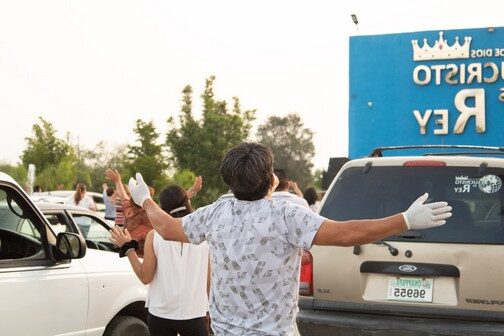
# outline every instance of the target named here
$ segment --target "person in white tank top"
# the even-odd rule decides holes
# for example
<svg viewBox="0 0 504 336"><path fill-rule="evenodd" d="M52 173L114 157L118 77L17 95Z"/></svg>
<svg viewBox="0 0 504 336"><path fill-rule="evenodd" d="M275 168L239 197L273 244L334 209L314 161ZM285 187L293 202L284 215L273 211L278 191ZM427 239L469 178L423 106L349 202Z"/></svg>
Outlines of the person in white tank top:
<svg viewBox="0 0 504 336"><path fill-rule="evenodd" d="M111 230L111 240L120 247L124 245L127 250L123 252L128 258L138 278L145 284L149 284L149 292L146 304L149 312L148 319L148 325L151 336L177 336L208 336L207 314L208 310L208 295L210 279L209 264L209 248L207 244L194 245L189 243L183 243L164 240L158 233L153 230L148 233L145 243L143 261L138 258L134 248L127 249L131 244L131 237L128 231L115 227ZM163 210L174 217L182 217L193 211L186 193L180 186L169 186L160 193L160 205Z"/></svg>

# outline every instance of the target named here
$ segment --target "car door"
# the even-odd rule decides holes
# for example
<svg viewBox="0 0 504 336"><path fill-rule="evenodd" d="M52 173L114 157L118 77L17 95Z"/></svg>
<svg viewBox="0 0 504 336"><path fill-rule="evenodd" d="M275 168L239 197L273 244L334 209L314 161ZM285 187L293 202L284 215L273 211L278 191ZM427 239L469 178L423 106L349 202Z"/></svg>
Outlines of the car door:
<svg viewBox="0 0 504 336"><path fill-rule="evenodd" d="M81 264L77 259L56 263L51 258L49 241L54 242L55 238L46 226L46 222L33 205L15 186L7 182L0 182L0 314L1 318L0 335L20 336L31 335L85 335L88 289L87 279Z"/></svg>

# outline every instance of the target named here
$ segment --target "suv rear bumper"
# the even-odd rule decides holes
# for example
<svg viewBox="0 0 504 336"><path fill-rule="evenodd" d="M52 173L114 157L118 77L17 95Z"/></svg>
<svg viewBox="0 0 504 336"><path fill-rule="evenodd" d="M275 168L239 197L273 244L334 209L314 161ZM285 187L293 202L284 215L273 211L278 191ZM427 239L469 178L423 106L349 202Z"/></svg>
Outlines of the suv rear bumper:
<svg viewBox="0 0 504 336"><path fill-rule="evenodd" d="M300 309L297 316L297 323L299 331L302 336L400 336L485 336L504 335L504 322L490 321L474 321L462 319L423 317L416 317L374 313L364 313L355 311L314 309L312 299L300 297Z"/></svg>

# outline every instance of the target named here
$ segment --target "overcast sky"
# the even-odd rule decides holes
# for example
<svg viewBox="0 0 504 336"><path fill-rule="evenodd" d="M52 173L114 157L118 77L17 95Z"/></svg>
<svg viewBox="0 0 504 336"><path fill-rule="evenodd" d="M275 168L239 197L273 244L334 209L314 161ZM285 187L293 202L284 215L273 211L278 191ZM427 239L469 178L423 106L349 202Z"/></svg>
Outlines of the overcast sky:
<svg viewBox="0 0 504 336"><path fill-rule="evenodd" d="M74 142L91 149L101 139L113 146L135 141L132 132L135 119L152 120L164 135L167 117L178 115L182 88L188 84L193 87L195 112L199 114L201 102L199 98L206 78L211 75L217 76L215 85L216 97L231 102L232 96L239 96L244 109L257 109L256 126L263 123L268 116L298 112L307 126L315 132L315 168L326 168L330 157L346 156L348 151L348 39L351 35L496 26L502 26L504 4L499 0L459 1L348 1L238 0L132 1L121 0L49 1L0 0L0 161L17 162L37 117L42 116L53 124L62 138L69 131ZM359 25L355 26L350 16L353 12L358 15Z"/></svg>

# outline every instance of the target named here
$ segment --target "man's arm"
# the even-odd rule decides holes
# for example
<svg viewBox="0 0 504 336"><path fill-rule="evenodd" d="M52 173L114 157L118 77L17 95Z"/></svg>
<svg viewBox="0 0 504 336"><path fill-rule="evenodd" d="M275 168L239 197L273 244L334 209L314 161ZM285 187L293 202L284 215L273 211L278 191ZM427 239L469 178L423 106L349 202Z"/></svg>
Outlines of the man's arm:
<svg viewBox="0 0 504 336"><path fill-rule="evenodd" d="M156 231L166 240L190 243L182 227L182 218L174 218L161 209L150 197L143 202L142 207L146 212L148 216L150 222L153 226Z"/></svg>
<svg viewBox="0 0 504 336"><path fill-rule="evenodd" d="M150 193L149 188L143 179L142 175L140 173L136 173L136 179L130 178L128 186L129 185L131 197L135 203L143 208L147 214L149 221L157 232L166 240L191 243L185 233L182 226L182 218L174 218L161 209L152 199Z"/></svg>
<svg viewBox="0 0 504 336"><path fill-rule="evenodd" d="M375 220L355 220L340 222L327 219L322 223L314 238L313 243L315 245L350 246L367 244L399 233L408 229L401 213L393 216Z"/></svg>
<svg viewBox="0 0 504 336"><path fill-rule="evenodd" d="M349 246L366 244L375 241L394 235L406 230L411 230L424 229L444 225L447 218L451 217L451 212L452 208L446 202L424 203L428 197L427 193L418 198L405 212L381 219L367 220L354 220L339 222L326 219L320 226L311 244L322 245Z"/></svg>

